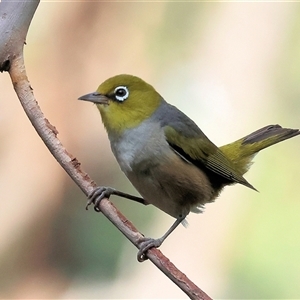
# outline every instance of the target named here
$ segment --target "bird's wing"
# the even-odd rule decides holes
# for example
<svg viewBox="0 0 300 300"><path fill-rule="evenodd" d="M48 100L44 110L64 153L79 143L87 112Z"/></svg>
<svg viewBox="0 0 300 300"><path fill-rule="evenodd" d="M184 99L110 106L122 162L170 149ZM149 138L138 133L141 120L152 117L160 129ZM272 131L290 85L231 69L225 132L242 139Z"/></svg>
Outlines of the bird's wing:
<svg viewBox="0 0 300 300"><path fill-rule="evenodd" d="M178 154L186 160L191 163L202 169L206 168L215 173L232 182L240 183L246 186L255 190L255 188L249 183L246 180L235 168L233 164L218 147L211 142L204 134L200 129L197 135L195 135L188 137L184 135L182 130L177 130L172 126L164 126L164 131L166 139L171 148Z"/></svg>

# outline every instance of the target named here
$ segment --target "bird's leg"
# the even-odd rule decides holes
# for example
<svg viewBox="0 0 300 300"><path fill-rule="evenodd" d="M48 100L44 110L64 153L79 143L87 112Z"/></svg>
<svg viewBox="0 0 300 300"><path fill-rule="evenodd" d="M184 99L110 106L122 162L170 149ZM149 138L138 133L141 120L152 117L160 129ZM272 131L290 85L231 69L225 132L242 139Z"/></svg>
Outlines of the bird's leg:
<svg viewBox="0 0 300 300"><path fill-rule="evenodd" d="M95 211L99 212L100 210L99 206L101 201L105 198L109 198L111 195L115 195L132 200L140 203L145 205L149 204L142 198L138 197L125 193L119 191L114 189L114 188L109 187L97 186L88 196L88 201L86 206L86 210L93 202Z"/></svg>
<svg viewBox="0 0 300 300"><path fill-rule="evenodd" d="M185 218L187 216L180 216L180 217L175 220L175 221L165 234L160 238L156 239L148 238L141 238L139 241L140 245L139 246L139 250L137 256L138 261L141 262L145 261L147 258L146 253L149 249L154 247L157 248L161 246L161 245L164 241L177 227Z"/></svg>

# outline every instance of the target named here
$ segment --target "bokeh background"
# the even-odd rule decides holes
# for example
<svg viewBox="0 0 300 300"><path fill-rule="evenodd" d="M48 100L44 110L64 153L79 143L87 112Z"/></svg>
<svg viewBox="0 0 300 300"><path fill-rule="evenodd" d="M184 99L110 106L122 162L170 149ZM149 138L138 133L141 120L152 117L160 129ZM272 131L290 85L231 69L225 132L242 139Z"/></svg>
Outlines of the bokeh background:
<svg viewBox="0 0 300 300"><path fill-rule="evenodd" d="M153 85L166 99L190 116L217 145L228 143L268 124L280 124L286 127L300 128L300 3L200 3L161 2L157 3L117 2L42 2L37 9L29 30L25 54L28 75L36 97L46 116L59 132L59 137L67 149L82 163L82 167L101 185L107 185L135 194L135 190L121 172L112 154L98 111L94 105L75 100L80 96L95 90L100 83L109 77L121 73L135 74ZM13 90L8 74L0 75L1 96L0 107L0 194L0 298L186 298L177 287L149 262L139 264L136 260L136 249L102 216L91 210L85 211L85 197L51 156L26 117ZM160 248L169 259L210 296L221 299L272 299L300 298L300 185L300 138L296 137L266 150L258 155L251 170L245 177L261 192L256 193L242 186L227 187L217 201L207 206L204 214L188 216L189 228L180 226ZM160 237L174 220L154 207L146 207L121 199L111 198L117 206L146 236Z"/></svg>

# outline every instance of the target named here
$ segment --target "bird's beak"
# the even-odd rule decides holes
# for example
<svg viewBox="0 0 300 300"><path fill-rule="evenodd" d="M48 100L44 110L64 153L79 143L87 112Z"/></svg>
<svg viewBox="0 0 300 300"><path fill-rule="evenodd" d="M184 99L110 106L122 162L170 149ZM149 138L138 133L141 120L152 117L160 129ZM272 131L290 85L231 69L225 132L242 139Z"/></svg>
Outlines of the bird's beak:
<svg viewBox="0 0 300 300"><path fill-rule="evenodd" d="M109 104L109 98L104 95L101 94L97 92L93 92L95 93L90 93L82 96L77 99L80 100L88 101L92 102L96 104Z"/></svg>

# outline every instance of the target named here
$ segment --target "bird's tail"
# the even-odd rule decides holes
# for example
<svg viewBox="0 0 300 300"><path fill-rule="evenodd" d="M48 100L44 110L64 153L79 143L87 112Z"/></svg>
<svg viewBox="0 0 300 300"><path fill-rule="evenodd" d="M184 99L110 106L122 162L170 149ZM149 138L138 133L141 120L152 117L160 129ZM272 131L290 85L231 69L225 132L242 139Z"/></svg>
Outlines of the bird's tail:
<svg viewBox="0 0 300 300"><path fill-rule="evenodd" d="M296 129L283 128L279 125L269 125L258 130L232 143L225 145L220 148L225 155L234 163L241 174L246 173L251 165L253 157L261 150L275 144L300 134L300 130Z"/></svg>

